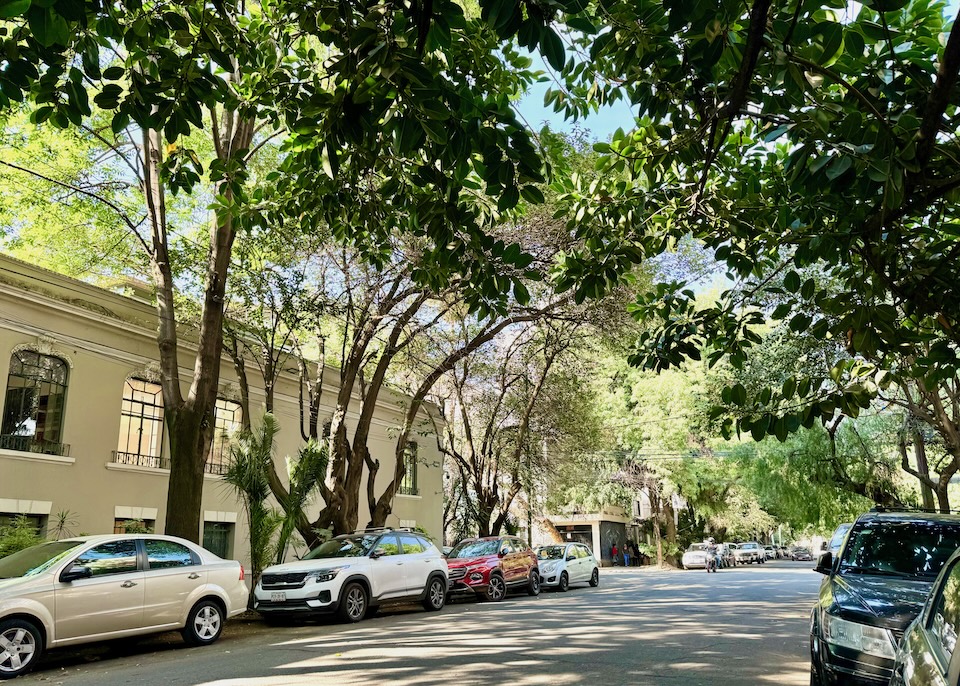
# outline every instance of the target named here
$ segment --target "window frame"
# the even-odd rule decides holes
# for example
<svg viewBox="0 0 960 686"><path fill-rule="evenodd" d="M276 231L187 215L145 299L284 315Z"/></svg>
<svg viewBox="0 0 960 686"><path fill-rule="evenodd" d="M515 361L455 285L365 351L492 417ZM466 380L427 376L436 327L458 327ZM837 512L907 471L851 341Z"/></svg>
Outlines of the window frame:
<svg viewBox="0 0 960 686"><path fill-rule="evenodd" d="M426 547L421 539L413 533L405 532L399 532L397 535L400 543L402 554L407 554L411 555L422 554L426 551ZM420 549L412 552L407 552L404 542L405 539L410 539L416 542Z"/></svg>
<svg viewBox="0 0 960 686"><path fill-rule="evenodd" d="M143 572L155 572L185 569L200 566L202 562L198 554L188 546L178 542L155 537L139 539L138 542L142 547L143 565ZM184 549L189 553L191 561L189 565L182 565L152 568L150 564L150 554L147 545L152 542L178 546Z"/></svg>
<svg viewBox="0 0 960 686"><path fill-rule="evenodd" d="M941 638L934 626L937 610L943 600L946 588L950 577L955 571L960 570L960 556L947 564L941 577L942 583L938 585L935 596L931 600L923 626L923 630L928 634L928 642L931 646L937 666L944 678L949 670L951 662L960 654L960 639L959 637L951 655L946 655L941 642ZM957 633L960 634L960 622L958 622Z"/></svg>
<svg viewBox="0 0 960 686"><path fill-rule="evenodd" d="M403 453L404 467L404 475L399 485L398 491L400 495L415 496L419 496L418 471L418 453L419 447L417 441L409 441L406 445Z"/></svg>
<svg viewBox="0 0 960 686"><path fill-rule="evenodd" d="M162 385L140 377L130 376L124 380L121 409L121 425L118 437L117 453L127 456L136 464L140 464L144 460L155 463L159 466L163 464L164 445L166 436L165 411ZM159 434L150 434L157 435L156 454L142 452L143 446L143 433L145 422L159 423ZM139 430L140 435L137 445L137 452L130 452L130 438L134 428L134 419L139 419ZM151 394L147 386L156 387L156 392L151 393L159 402L149 403L136 399L136 394ZM129 417L131 421L128 426L125 445L126 449L121 450L121 441L123 437L123 423L124 417ZM124 410L128 403L134 406L139 406L141 412L137 414ZM153 417L147 416L147 408L159 409L158 415ZM131 382L138 382L146 387L142 389L135 389ZM128 387L131 392L131 397L127 397Z"/></svg>
<svg viewBox="0 0 960 686"><path fill-rule="evenodd" d="M0 437L12 439L20 439L26 442L26 448L7 447L20 452L35 452L66 456L69 452L69 446L63 441L68 392L70 383L70 365L63 357L53 354L47 354L29 348L11 350L3 402L3 410L0 416ZM37 393L37 410L24 419L33 419L34 425L32 434L17 433L17 427L7 425L9 411L11 407L10 401L11 381L14 378L32 383L14 387L22 389L33 388ZM41 411L39 398L44 397L48 398L60 396L60 408L56 412L58 419L55 431L49 430L46 419L50 412L48 403L47 409ZM43 360L54 360L62 373L62 382L52 378L53 372L52 368L47 370L51 376L45 376L39 372L45 369L42 364ZM61 389L59 394L48 393L45 397L38 392L44 384ZM44 414L43 431L39 439L37 429L41 427L39 420L40 414ZM26 394L21 394L19 414L23 414L23 402ZM37 372L31 375L24 373L24 367L29 367ZM20 366L21 373L14 373L15 364ZM49 434L54 434L55 440L44 437ZM32 356L34 360L28 361L23 358Z"/></svg>
<svg viewBox="0 0 960 686"><path fill-rule="evenodd" d="M134 538L123 538L111 541L103 541L83 550L72 559L63 569L61 573L69 570L73 567L78 565L83 566L80 562L82 557L103 546L112 544L128 542L134 545L136 565L134 569L130 569L102 574L93 574L89 579L96 579L106 577L117 576L142 572L145 564L143 548L139 544L138 539Z"/></svg>
<svg viewBox="0 0 960 686"><path fill-rule="evenodd" d="M243 408L241 403L218 395L214 407L214 424L208 456L205 465L205 471L214 474L224 474L228 465L230 441L233 435L243 427ZM233 420L229 423L233 426L232 432L227 432L227 419L221 419L221 412L226 412L230 409L228 405L235 406L231 411Z"/></svg>

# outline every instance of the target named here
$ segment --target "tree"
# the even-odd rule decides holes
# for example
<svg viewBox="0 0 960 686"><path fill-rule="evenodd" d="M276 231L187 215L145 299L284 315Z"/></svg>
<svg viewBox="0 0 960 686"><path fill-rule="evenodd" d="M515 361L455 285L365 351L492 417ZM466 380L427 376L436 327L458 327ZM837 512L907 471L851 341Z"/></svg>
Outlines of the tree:
<svg viewBox="0 0 960 686"><path fill-rule="evenodd" d="M378 264L393 229L422 236L429 259L414 277L420 283L442 284L462 270L473 277L465 282L470 305L485 313L504 303L497 264L486 259L490 250L514 263L525 258L496 247L484 229L525 196L537 198L540 192L528 184L544 181L541 159L507 101L526 79L529 61L511 50L494 53L493 35L448 0L422 8L399 3L373 6L332 3L247 5L243 3L118 4L60 3L45 7L9 2L3 11L8 25L8 58L0 75L0 107L29 97L34 122L85 131L127 164L137 203L121 207L98 187L87 187L19 165L9 167L113 209L144 250L157 293L162 386L172 454L165 532L197 540L204 464L211 437L222 347L223 309L234 242L253 229L294 222L316 232L322 224ZM171 248L167 196L198 191L201 187L213 208L203 248L195 253L198 349L189 390L180 389L176 251ZM266 189L251 179L247 163L278 132L286 138L282 163L266 179ZM101 55L109 55L110 67L101 68ZM485 194L498 196L492 206Z"/></svg>

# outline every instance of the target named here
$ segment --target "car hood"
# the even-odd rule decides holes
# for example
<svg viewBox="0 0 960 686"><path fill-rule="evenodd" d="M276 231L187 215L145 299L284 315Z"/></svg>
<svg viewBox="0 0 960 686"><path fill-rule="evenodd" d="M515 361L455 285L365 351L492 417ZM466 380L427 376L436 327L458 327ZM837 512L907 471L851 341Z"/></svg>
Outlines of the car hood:
<svg viewBox="0 0 960 686"><path fill-rule="evenodd" d="M52 588L52 579L48 574L44 573L32 576L0 579L0 601L10 598L30 595L32 593L38 591L46 591Z"/></svg>
<svg viewBox="0 0 960 686"><path fill-rule="evenodd" d="M448 558L447 561L448 568L451 569L462 567L468 567L487 564L492 560L498 560L498 556L478 556L480 557L464 558Z"/></svg>
<svg viewBox="0 0 960 686"><path fill-rule="evenodd" d="M296 572L304 572L335 568L341 568L356 565L368 558L356 557L354 558L323 558L308 560L303 560L271 566L264 570L263 574L278 574Z"/></svg>
<svg viewBox="0 0 960 686"><path fill-rule="evenodd" d="M903 631L920 613L934 584L933 580L854 574L840 575L836 574L824 581L826 588L821 591L822 600L827 600L826 609L831 614L862 623Z"/></svg>

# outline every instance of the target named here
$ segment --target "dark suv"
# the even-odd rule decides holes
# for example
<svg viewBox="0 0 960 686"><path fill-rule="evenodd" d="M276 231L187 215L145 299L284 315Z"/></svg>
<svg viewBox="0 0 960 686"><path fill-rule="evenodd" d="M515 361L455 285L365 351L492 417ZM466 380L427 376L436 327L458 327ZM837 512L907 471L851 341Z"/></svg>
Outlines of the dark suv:
<svg viewBox="0 0 960 686"><path fill-rule="evenodd" d="M886 686L892 675L897 646L907 626L918 616L943 565L960 545L960 516L906 512L873 511L857 518L836 558L829 552L822 555L816 569L827 576L821 584L818 602L811 615L811 686Z"/></svg>
<svg viewBox="0 0 960 686"><path fill-rule="evenodd" d="M449 589L451 594L475 594L479 599L496 602L502 600L510 589L523 589L535 597L540 591L540 579L537 556L526 543L514 536L502 536L466 540L461 542L447 554Z"/></svg>

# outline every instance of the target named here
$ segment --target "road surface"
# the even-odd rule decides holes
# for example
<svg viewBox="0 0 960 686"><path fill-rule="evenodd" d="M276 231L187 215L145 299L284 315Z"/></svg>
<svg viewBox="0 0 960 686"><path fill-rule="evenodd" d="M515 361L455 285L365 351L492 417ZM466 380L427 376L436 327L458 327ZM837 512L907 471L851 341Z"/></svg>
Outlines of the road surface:
<svg viewBox="0 0 960 686"><path fill-rule="evenodd" d="M806 686L809 676L807 649L808 616L821 577L811 570L811 563L770 562L708 574L702 571L602 570L600 588L577 587L566 593L544 591L538 599L519 595L500 603L455 602L437 614L415 609L395 611L349 626L326 620L304 626L269 628L253 620L229 623L221 642L206 648L186 648L175 633L134 643L106 644L50 653L34 673L16 683L65 684L69 686L159 685L262 686L322 684L507 684L511 686L541 684L728 686L767 684Z"/></svg>

